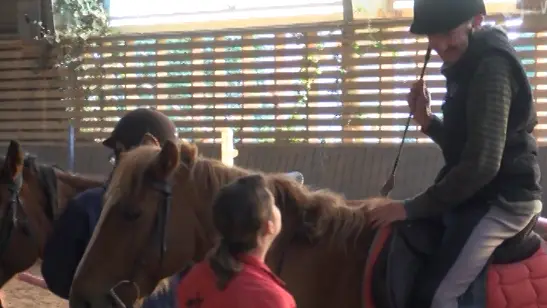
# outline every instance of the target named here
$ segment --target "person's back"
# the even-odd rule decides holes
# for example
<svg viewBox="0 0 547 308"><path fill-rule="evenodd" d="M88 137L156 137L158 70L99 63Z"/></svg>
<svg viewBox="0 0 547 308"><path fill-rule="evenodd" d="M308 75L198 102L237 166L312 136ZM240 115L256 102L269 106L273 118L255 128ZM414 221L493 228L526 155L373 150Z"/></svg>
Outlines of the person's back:
<svg viewBox="0 0 547 308"><path fill-rule="evenodd" d="M178 308L256 308L295 308L296 304L293 298L285 288L283 282L274 274L270 270L264 262L265 256L271 244L281 229L281 219L279 210L271 193L266 187L264 178L258 174L241 178L222 188L218 194L213 205L213 221L221 237L220 243L205 260L195 265L179 284L177 291Z"/></svg>

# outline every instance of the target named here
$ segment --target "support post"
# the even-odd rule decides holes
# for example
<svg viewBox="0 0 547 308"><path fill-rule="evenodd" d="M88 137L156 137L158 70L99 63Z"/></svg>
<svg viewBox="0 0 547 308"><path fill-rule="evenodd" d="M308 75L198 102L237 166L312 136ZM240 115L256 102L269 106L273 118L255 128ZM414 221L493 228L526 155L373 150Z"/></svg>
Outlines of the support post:
<svg viewBox="0 0 547 308"><path fill-rule="evenodd" d="M221 131L221 161L228 166L234 166L234 158L238 156L238 151L234 148L233 135L233 130L229 128L223 128Z"/></svg>
<svg viewBox="0 0 547 308"><path fill-rule="evenodd" d="M68 130L68 170L71 172L75 171L74 170L75 156L75 138L74 127L72 123L69 123Z"/></svg>

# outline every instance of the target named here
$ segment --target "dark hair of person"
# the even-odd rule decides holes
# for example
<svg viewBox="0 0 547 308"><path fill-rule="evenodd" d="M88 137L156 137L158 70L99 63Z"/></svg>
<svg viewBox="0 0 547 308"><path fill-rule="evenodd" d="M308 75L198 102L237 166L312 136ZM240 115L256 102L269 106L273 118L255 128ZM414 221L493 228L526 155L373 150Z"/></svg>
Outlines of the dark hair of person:
<svg viewBox="0 0 547 308"><path fill-rule="evenodd" d="M268 191L264 177L260 175L250 175L238 179L220 189L213 203L213 222L220 235L220 241L209 257L209 263L217 278L217 287L221 290L225 289L230 281L242 268L242 264L238 261L237 255L251 251L257 247L257 237L262 227L272 216L271 197Z"/></svg>

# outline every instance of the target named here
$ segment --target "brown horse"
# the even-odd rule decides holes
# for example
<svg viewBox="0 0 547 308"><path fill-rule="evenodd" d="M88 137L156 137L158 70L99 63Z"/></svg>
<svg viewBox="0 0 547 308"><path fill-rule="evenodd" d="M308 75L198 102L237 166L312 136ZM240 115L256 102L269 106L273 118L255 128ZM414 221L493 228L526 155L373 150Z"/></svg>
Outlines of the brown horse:
<svg viewBox="0 0 547 308"><path fill-rule="evenodd" d="M25 270L30 267L41 257L47 238L51 234L53 221L65 207L68 201L78 193L90 188L99 186L104 184L104 179L98 180L68 173L54 167L37 163L35 158L24 154L19 143L11 140L6 156L0 159L1 168L0 173L0 287L10 280L14 275Z"/></svg>
<svg viewBox="0 0 547 308"><path fill-rule="evenodd" d="M70 299L70 308L97 307L112 307L112 295L123 293L118 299L125 305L133 304L135 299L150 294L161 279L177 272L193 261L201 261L217 239L212 222L210 204L215 193L224 184L251 171L235 167L228 167L216 160L198 157L196 146L183 143L179 147L168 141L162 149L149 137L145 144L125 154L114 173L105 197L103 212L73 281ZM267 174L267 179L283 216L283 231L268 254L267 263L287 284L287 288L294 296L299 308L329 308L333 307L358 308L366 302L368 308L393 306L369 303L372 298L389 298L385 289L372 291L372 268L383 268L372 241L382 244L388 232L374 232L367 227L367 211L377 205L374 198L365 202L347 201L339 195L326 190L312 191L281 174ZM128 289L133 289L132 298Z"/></svg>
<svg viewBox="0 0 547 308"><path fill-rule="evenodd" d="M184 143L179 147L167 142L163 149L153 145L142 146L125 154L113 174L111 183L106 193L103 212L73 282L70 303L71 307L109 307L111 302L109 295L110 289L124 281L137 288L140 297L151 293L160 279L172 275L190 262L201 260L214 244L216 237L212 222L210 203L214 194L223 185L251 171L235 167L228 167L216 160L199 157L195 146ZM358 307L362 297L360 287L362 274L354 269L364 267L367 251L358 247L368 247L371 237L361 230L367 225L364 213L359 207L349 208L341 196L325 190L312 192L292 179L280 174L266 175L283 216L284 229L272 248L267 260L272 269L277 269L302 308ZM123 302L132 303L135 298L124 298ZM170 184L172 182L172 197L168 196ZM310 294L328 294L328 296L310 296ZM344 283L338 287L332 287L337 282Z"/></svg>

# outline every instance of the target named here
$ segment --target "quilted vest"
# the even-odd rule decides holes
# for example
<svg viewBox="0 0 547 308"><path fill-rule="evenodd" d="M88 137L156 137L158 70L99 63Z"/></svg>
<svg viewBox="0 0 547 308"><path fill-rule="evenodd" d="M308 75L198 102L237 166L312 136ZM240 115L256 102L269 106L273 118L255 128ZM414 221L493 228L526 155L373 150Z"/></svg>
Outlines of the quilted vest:
<svg viewBox="0 0 547 308"><path fill-rule="evenodd" d="M467 139L466 122L466 102L471 81L480 61L486 56L495 54L503 56L511 62L513 71L512 75L518 86L517 90L512 96L507 132L507 137L500 169L496 177L471 199L475 201L490 200L496 195L501 195L509 201L528 201L541 199L541 189L539 185L540 171L537 156L537 145L532 132L537 122L535 108L528 78L520 61L503 30L494 27L480 30L471 35L468 49L458 62L442 71L447 81L447 91L442 109L444 128L444 140L448 140L442 147L445 165L437 177L438 182L454 166L458 164Z"/></svg>

